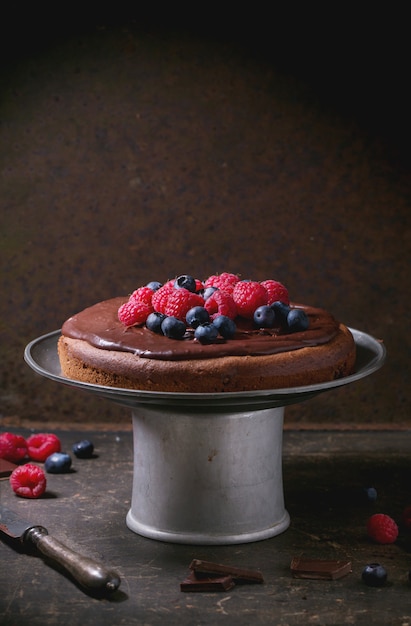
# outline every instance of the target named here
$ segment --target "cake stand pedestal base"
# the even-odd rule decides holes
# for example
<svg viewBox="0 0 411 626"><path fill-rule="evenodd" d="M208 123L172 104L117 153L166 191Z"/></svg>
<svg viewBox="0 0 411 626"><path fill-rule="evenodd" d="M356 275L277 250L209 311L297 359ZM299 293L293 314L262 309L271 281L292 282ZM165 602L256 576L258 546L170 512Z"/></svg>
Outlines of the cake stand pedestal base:
<svg viewBox="0 0 411 626"><path fill-rule="evenodd" d="M132 411L134 440L134 472L131 507L126 518L127 525L132 531L150 538L170 542L192 544L230 544L251 542L275 536L288 528L290 519L284 505L282 470L282 443L284 407L244 411L239 409L221 412L193 409L173 409L149 405L136 408Z"/></svg>

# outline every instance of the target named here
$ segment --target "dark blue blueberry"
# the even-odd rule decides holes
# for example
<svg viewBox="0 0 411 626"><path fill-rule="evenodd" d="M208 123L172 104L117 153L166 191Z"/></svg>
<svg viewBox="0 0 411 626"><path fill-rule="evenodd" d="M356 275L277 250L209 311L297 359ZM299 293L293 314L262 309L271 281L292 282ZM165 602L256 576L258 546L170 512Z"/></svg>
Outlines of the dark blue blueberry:
<svg viewBox="0 0 411 626"><path fill-rule="evenodd" d="M260 328L272 328L274 325L276 317L275 312L273 308L267 305L262 305L255 310L254 315L254 323Z"/></svg>
<svg viewBox="0 0 411 626"><path fill-rule="evenodd" d="M66 453L59 452L55 452L48 456L44 464L45 470L49 473L55 474L68 472L71 466L72 461L70 455Z"/></svg>
<svg viewBox="0 0 411 626"><path fill-rule="evenodd" d="M157 281L152 281L145 285L154 291L157 291L161 286L162 288L162 283L161 283Z"/></svg>
<svg viewBox="0 0 411 626"><path fill-rule="evenodd" d="M236 332L236 325L234 321L230 318L224 315L219 315L214 319L213 324L218 330L219 334L225 339L229 339L233 338Z"/></svg>
<svg viewBox="0 0 411 626"><path fill-rule="evenodd" d="M186 315L186 319L187 325L193 328L197 328L201 324L210 323L210 317L208 311L203 307L199 306L195 306L188 311Z"/></svg>
<svg viewBox="0 0 411 626"><path fill-rule="evenodd" d="M94 451L94 447L93 443L89 440L82 440L73 444L72 449L73 452L77 458L91 458Z"/></svg>
<svg viewBox="0 0 411 626"><path fill-rule="evenodd" d="M377 490L373 487L365 487L364 490L365 495L367 500L370 502L375 502L377 499Z"/></svg>
<svg viewBox="0 0 411 626"><path fill-rule="evenodd" d="M206 324L198 326L195 330L194 335L195 339L196 339L202 343L213 343L217 339L219 331L213 324Z"/></svg>
<svg viewBox="0 0 411 626"><path fill-rule="evenodd" d="M276 317L277 322L281 325L285 325L287 320L287 316L291 309L291 307L285 303L284 303L280 301L276 301L270 305L273 310L274 310Z"/></svg>
<svg viewBox="0 0 411 626"><path fill-rule="evenodd" d="M184 288L191 292L196 292L196 282L194 278L192 276L188 275L182 275L178 277L177 277L174 283L174 287L177 288Z"/></svg>
<svg viewBox="0 0 411 626"><path fill-rule="evenodd" d="M383 566L378 563L372 563L367 565L363 570L362 575L362 579L367 585L375 587L381 587L386 583L387 579L387 571Z"/></svg>
<svg viewBox="0 0 411 626"><path fill-rule="evenodd" d="M203 296L204 300L207 300L214 292L218 290L218 288L213 286L212 286L205 288L203 291Z"/></svg>
<svg viewBox="0 0 411 626"><path fill-rule="evenodd" d="M169 338L176 339L182 339L186 331L186 325L180 320L173 316L168 316L162 321L161 328L164 335Z"/></svg>
<svg viewBox="0 0 411 626"><path fill-rule="evenodd" d="M291 332L297 332L307 330L309 325L309 320L307 315L304 310L300 309L291 309L287 316L287 326Z"/></svg>
<svg viewBox="0 0 411 626"><path fill-rule="evenodd" d="M148 315L146 322L146 326L149 330L162 335L162 331L161 327L162 323L167 316L163 314L158 312L153 312Z"/></svg>

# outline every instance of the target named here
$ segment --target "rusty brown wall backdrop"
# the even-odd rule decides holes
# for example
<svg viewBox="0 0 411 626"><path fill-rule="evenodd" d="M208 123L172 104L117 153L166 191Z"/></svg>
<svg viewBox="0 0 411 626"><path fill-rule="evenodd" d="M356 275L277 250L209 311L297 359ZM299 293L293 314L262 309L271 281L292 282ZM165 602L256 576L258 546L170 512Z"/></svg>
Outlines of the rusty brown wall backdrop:
<svg viewBox="0 0 411 626"><path fill-rule="evenodd" d="M389 356L383 369L368 379L288 410L290 425L411 426L409 379L410 325L409 307L410 195L406 93L402 76L404 57L373 30L337 32L331 19L322 30L313 16L310 23L268 22L263 15L237 22L215 18L181 20L175 15L144 19L135 16L124 19L96 19L86 24L74 18L34 24L14 22L3 45L0 111L1 388L0 412L3 426L22 423L129 422L128 411L37 377L23 361L24 346L33 338L58 328L69 315L99 300L128 293L148 280L164 280L182 272L202 277L227 270L257 279L275 278L287 284L293 299L327 308L348 325L383 339Z"/></svg>

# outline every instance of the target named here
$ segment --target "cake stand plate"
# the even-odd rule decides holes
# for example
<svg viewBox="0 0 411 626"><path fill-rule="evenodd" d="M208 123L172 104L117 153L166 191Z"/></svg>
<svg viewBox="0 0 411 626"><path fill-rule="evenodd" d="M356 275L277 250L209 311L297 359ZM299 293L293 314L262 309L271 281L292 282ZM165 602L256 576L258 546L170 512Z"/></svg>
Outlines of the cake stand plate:
<svg viewBox="0 0 411 626"><path fill-rule="evenodd" d="M139 391L84 383L66 378L61 373L57 350L59 330L33 340L25 349L25 360L35 372L52 380L131 408L132 412L134 445L134 468L131 507L125 520L131 530L146 537L169 542L202 545L234 544L256 541L275 536L288 528L290 520L284 504L282 469L282 443L284 408L288 405L298 403L330 390L359 380L378 370L384 363L386 353L383 344L366 333L350 328L355 340L357 355L354 373L347 377L322 384L284 389L210 394Z"/></svg>

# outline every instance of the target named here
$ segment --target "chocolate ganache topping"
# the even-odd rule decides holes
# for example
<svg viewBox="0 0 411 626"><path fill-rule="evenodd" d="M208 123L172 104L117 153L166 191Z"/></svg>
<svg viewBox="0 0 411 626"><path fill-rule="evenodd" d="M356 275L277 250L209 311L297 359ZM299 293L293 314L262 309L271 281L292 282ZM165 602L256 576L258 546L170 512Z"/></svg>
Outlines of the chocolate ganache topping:
<svg viewBox="0 0 411 626"><path fill-rule="evenodd" d="M63 324L62 334L73 339L83 340L100 349L130 352L142 358L177 361L182 360L215 358L227 356L259 356L273 354L326 344L334 338L338 332L339 324L331 314L322 309L294 303L290 306L304 309L309 319L309 326L307 330L290 334L281 330L281 328L255 329L252 324L246 320L236 319L237 331L233 339L222 339L210 344L203 344L193 338L193 334L189 330L183 339L171 339L155 333L143 326L126 327L118 320L118 308L128 299L124 297L117 297L96 304L71 317Z"/></svg>

